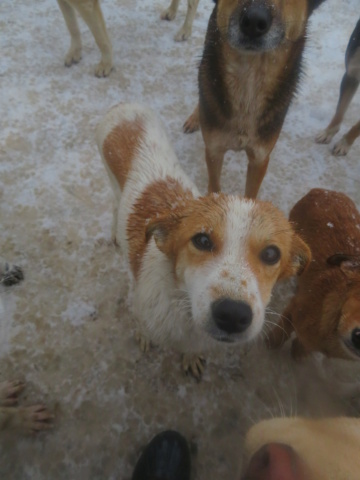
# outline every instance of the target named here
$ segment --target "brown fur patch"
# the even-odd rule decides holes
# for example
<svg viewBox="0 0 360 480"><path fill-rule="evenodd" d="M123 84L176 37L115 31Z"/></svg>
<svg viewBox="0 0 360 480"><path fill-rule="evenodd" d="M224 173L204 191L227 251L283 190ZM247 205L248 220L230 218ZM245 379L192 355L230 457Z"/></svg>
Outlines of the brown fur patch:
<svg viewBox="0 0 360 480"><path fill-rule="evenodd" d="M171 178L167 178L164 180L160 180L149 185L136 202L133 208L133 212L129 217L127 224L127 235L129 250L129 259L131 268L135 278L138 276L147 243L147 230L150 224L160 219L166 218L169 222L174 221L182 212L185 206L194 198L190 191L186 190L175 180Z"/></svg>
<svg viewBox="0 0 360 480"><path fill-rule="evenodd" d="M129 172L137 149L141 141L144 131L143 125L141 120L137 119L134 121L125 121L118 125L108 134L103 143L103 154L107 164L119 183L121 189L123 189L127 176Z"/></svg>
<svg viewBox="0 0 360 480"><path fill-rule="evenodd" d="M300 264L298 259L304 257L305 265L310 259L310 251L306 244L296 235L288 221L282 213L270 203L266 202L258 202L255 207L253 225L248 244L248 262L254 274L256 275L261 296L263 301L267 302L270 296L273 285L280 279L295 275L300 268ZM262 262L260 258L261 252L267 247L272 245L277 246L281 253L280 261L274 265L268 265Z"/></svg>

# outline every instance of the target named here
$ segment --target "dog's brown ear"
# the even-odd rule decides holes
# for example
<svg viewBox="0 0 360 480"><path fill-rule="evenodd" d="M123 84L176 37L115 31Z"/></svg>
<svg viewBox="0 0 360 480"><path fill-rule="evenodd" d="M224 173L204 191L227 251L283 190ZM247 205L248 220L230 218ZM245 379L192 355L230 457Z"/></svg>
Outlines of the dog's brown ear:
<svg viewBox="0 0 360 480"><path fill-rule="evenodd" d="M312 258L311 251L307 244L296 234L294 234L292 242L291 251L291 267L292 271L289 275L301 275L306 269L310 263Z"/></svg>
<svg viewBox="0 0 360 480"><path fill-rule="evenodd" d="M168 215L150 220L146 228L146 242L148 243L153 236L158 249L167 255L170 255L172 251L172 237L171 232L173 232L180 219L177 215Z"/></svg>
<svg viewBox="0 0 360 480"><path fill-rule="evenodd" d="M335 254L331 256L327 259L327 264L331 266L335 266L340 268L343 273L349 278L360 275L360 255L350 255L341 253L339 254Z"/></svg>

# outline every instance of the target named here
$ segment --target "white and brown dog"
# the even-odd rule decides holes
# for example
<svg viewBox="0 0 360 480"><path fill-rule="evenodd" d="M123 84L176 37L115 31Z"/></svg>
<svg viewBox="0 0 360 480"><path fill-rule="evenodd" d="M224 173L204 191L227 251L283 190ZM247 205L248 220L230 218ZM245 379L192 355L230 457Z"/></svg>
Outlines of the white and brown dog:
<svg viewBox="0 0 360 480"><path fill-rule="evenodd" d="M200 197L197 189L180 167L175 154L157 117L149 109L133 104L121 104L112 108L104 117L97 129L97 144L115 194L113 237L121 247L129 262L135 281L134 308L141 332L142 348L146 350L150 342L175 348L184 354L183 368L200 377L202 369L201 354L221 343L242 343L251 341L261 332L264 324L265 308L269 301L276 280L302 272L310 260L310 252L307 246L295 233L283 214L270 203L219 194Z"/></svg>
<svg viewBox="0 0 360 480"><path fill-rule="evenodd" d="M314 420L315 419L293 418L277 418L261 422L250 429L246 438L243 474L240 480L358 480L360 468L360 418L329 418Z"/></svg>
<svg viewBox="0 0 360 480"><path fill-rule="evenodd" d="M82 51L81 36L76 17L76 10L86 23L92 33L97 44L101 52L101 60L94 70L97 77L105 77L109 75L113 67L112 54L112 46L107 31L100 4L100 0L57 0L65 20L71 39L71 46L65 58L65 66L69 67L79 62L81 58Z"/></svg>

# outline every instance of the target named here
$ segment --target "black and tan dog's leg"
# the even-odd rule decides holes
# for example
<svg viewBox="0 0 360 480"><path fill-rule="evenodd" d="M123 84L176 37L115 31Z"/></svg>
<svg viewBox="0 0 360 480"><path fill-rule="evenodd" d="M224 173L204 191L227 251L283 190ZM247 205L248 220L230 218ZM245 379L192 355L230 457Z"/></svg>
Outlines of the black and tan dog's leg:
<svg viewBox="0 0 360 480"><path fill-rule="evenodd" d="M317 143L324 144L328 144L339 130L345 114L358 87L359 81L345 73L342 80L340 88L340 94L337 107L335 114L330 123L324 131L320 132L317 136L315 140Z"/></svg>
<svg viewBox="0 0 360 480"><path fill-rule="evenodd" d="M19 429L29 433L31 433L52 428L51 422L54 416L48 412L47 408L43 405L34 405L26 407L16 407L18 396L24 388L25 385L21 382L4 382L0 384L0 430L11 429Z"/></svg>
<svg viewBox="0 0 360 480"><path fill-rule="evenodd" d="M264 156L263 157L265 150L259 149L259 151L254 151L253 149L247 148L246 151L248 159L247 176L246 180L245 197L254 199L256 198L263 180L265 176L268 166L270 158L270 153Z"/></svg>
<svg viewBox="0 0 360 480"><path fill-rule="evenodd" d="M356 124L342 137L340 141L335 144L333 148L332 153L337 156L343 156L347 154L355 140L360 136L360 121Z"/></svg>
<svg viewBox="0 0 360 480"><path fill-rule="evenodd" d="M199 130L200 126L199 113L199 105L198 103L193 112L184 123L183 128L184 133L192 133Z"/></svg>
<svg viewBox="0 0 360 480"><path fill-rule="evenodd" d="M221 192L221 184L220 180L223 163L225 152L224 150L217 150L213 151L206 147L205 153L205 157L207 166L208 174L208 192L210 193Z"/></svg>

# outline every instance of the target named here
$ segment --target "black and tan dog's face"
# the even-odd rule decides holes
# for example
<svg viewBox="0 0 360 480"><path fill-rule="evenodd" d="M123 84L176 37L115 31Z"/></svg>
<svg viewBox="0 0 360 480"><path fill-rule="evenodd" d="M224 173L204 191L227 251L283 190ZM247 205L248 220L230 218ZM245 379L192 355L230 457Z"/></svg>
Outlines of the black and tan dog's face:
<svg viewBox="0 0 360 480"><path fill-rule="evenodd" d="M234 48L250 52L258 52L267 51L275 49L284 42L293 42L304 35L306 24L309 14L313 7L309 5L307 0L217 0L217 24L221 33L226 36L228 42Z"/></svg>

